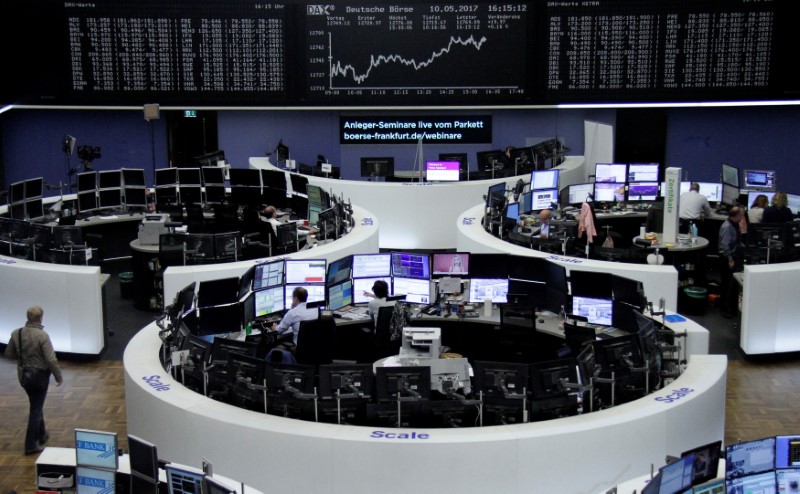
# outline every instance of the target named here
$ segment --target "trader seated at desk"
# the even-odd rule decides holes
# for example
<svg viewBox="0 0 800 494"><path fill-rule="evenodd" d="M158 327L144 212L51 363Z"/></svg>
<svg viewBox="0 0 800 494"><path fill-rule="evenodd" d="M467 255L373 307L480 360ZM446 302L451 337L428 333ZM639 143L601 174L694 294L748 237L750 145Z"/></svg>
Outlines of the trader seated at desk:
<svg viewBox="0 0 800 494"><path fill-rule="evenodd" d="M548 238L550 234L550 222L552 215L551 210L545 209L540 211L538 215L540 222L539 232L537 236L540 238Z"/></svg>
<svg viewBox="0 0 800 494"><path fill-rule="evenodd" d="M276 231L278 226L282 223L278 219L278 214L277 209L273 206L270 205L265 207L262 211L261 218L264 221L269 222L272 226L274 231Z"/></svg>
<svg viewBox="0 0 800 494"><path fill-rule="evenodd" d="M376 280L372 287L372 292L366 291L363 294L368 297L372 297L368 304L367 314L372 317L375 324L377 323L378 314L380 307L394 305L395 302L387 302L387 298L389 294L389 288L387 282L383 280Z"/></svg>
<svg viewBox="0 0 800 494"><path fill-rule="evenodd" d="M304 320L318 319L318 311L316 308L312 309L308 309L306 303L307 303L308 293L306 289L301 287L296 287L292 293L292 307L284 316L280 322L273 324L272 329L280 335L285 335L292 334L292 340L281 341L280 345L288 349L292 350L296 347L300 324ZM284 339L279 337L279 341Z"/></svg>
<svg viewBox="0 0 800 494"><path fill-rule="evenodd" d="M699 183L693 182L690 186L690 190L680 195L679 202L679 213L681 229L681 233L687 233L689 224L693 221L701 221L705 218L711 216L712 212L707 197L699 193L700 187Z"/></svg>

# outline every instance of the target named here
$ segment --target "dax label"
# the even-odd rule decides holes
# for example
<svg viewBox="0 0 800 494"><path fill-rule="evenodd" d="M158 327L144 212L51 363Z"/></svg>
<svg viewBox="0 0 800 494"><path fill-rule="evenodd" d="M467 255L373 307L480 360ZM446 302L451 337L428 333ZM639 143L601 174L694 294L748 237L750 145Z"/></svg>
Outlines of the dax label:
<svg viewBox="0 0 800 494"><path fill-rule="evenodd" d="M472 225L476 218L472 217L466 217L462 219L462 224L465 225Z"/></svg>
<svg viewBox="0 0 800 494"><path fill-rule="evenodd" d="M694 389L688 388L682 388L674 390L669 394L665 396L654 397L655 401L666 403L672 403L686 396L694 391Z"/></svg>
<svg viewBox="0 0 800 494"><path fill-rule="evenodd" d="M334 10L334 5L307 5L307 14L310 15L326 15L324 16L330 15L332 10Z"/></svg>
<svg viewBox="0 0 800 494"><path fill-rule="evenodd" d="M425 440L430 438L430 435L426 433L408 432L388 432L380 430L377 430L372 432L370 436L372 438L385 439L414 439Z"/></svg>
<svg viewBox="0 0 800 494"><path fill-rule="evenodd" d="M157 391L166 391L170 390L170 385L163 383L159 380L162 378L158 375L151 376L146 376L142 378L145 382Z"/></svg>

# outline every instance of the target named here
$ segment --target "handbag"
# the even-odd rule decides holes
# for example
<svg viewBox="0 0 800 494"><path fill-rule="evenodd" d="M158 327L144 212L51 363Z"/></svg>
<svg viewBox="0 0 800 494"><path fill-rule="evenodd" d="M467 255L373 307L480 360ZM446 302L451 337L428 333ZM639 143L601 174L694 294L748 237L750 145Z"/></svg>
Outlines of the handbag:
<svg viewBox="0 0 800 494"><path fill-rule="evenodd" d="M22 387L28 389L45 389L48 387L50 378L50 373L49 369L40 369L31 367L27 367L24 365L22 344L22 339L21 337L22 331L21 327L18 333L19 339L19 366L22 367L22 374L20 380Z"/></svg>

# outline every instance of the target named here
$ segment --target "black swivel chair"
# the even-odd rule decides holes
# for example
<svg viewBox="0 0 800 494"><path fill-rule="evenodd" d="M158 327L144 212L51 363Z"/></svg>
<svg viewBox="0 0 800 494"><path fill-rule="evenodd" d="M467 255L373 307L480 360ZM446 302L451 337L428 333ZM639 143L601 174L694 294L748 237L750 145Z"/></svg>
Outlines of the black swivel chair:
<svg viewBox="0 0 800 494"><path fill-rule="evenodd" d="M186 218L187 228L189 233L205 233L205 220L202 206L199 204L186 204Z"/></svg>
<svg viewBox="0 0 800 494"><path fill-rule="evenodd" d="M185 265L185 236L182 234L162 234L159 238L159 252L158 257L162 270L170 266Z"/></svg>
<svg viewBox="0 0 800 494"><path fill-rule="evenodd" d="M300 321L295 357L299 364L318 365L330 364L332 361L332 354L336 339L336 324L333 318L319 318L319 319Z"/></svg>
<svg viewBox="0 0 800 494"><path fill-rule="evenodd" d="M583 348L587 345L596 340L596 333L593 327L580 326L566 322L564 324L564 330L566 345L570 348L572 357L579 355Z"/></svg>
<svg viewBox="0 0 800 494"><path fill-rule="evenodd" d="M274 250L281 254L286 254L299 251L299 241L297 228L297 224L294 222L288 222L278 226L276 230L276 236L277 240Z"/></svg>

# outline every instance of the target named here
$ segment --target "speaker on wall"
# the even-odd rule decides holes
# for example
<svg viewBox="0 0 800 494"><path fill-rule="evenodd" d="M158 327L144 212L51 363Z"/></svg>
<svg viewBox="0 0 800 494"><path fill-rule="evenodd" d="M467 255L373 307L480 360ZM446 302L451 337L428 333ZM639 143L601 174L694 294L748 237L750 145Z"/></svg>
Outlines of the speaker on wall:
<svg viewBox="0 0 800 494"><path fill-rule="evenodd" d="M144 119L148 121L160 119L160 111L159 104L144 104Z"/></svg>

